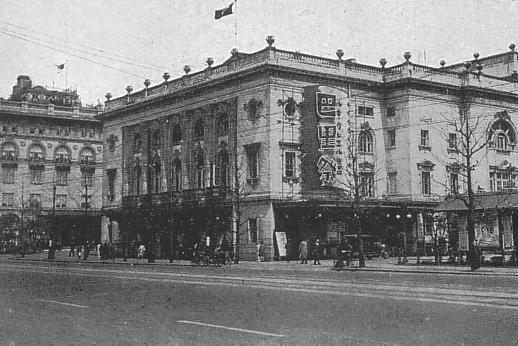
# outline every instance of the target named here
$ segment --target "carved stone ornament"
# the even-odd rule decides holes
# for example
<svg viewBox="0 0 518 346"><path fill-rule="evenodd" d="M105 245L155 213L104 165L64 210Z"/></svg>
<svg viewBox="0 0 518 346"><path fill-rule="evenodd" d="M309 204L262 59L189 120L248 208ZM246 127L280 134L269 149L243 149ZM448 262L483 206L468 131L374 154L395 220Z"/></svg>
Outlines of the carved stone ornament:
<svg viewBox="0 0 518 346"><path fill-rule="evenodd" d="M262 108L263 104L261 100L257 100L253 98L248 101L248 102L244 104L243 109L247 112L248 116L249 119L254 120L258 119L260 115L260 112Z"/></svg>
<svg viewBox="0 0 518 346"><path fill-rule="evenodd" d="M289 97L285 100L278 100L277 104L282 107L283 107L283 113L286 118L292 120L296 117L297 109L300 108L300 104L296 104L298 103L291 97Z"/></svg>
<svg viewBox="0 0 518 346"><path fill-rule="evenodd" d="M494 118L505 120L510 120L510 117L506 109L502 111L498 112L495 113Z"/></svg>
<svg viewBox="0 0 518 346"><path fill-rule="evenodd" d="M433 170L435 164L428 160L425 160L417 164L417 166L419 170Z"/></svg>

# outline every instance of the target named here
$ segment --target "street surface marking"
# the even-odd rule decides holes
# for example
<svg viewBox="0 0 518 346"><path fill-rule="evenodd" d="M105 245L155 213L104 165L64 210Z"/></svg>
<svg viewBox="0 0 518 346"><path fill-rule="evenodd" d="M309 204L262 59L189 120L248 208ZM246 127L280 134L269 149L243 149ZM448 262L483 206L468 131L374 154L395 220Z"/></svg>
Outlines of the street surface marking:
<svg viewBox="0 0 518 346"><path fill-rule="evenodd" d="M88 306L81 305L69 303L56 301L43 299L36 299L34 300L48 303L60 304L62 305L75 307L80 308L88 308Z"/></svg>
<svg viewBox="0 0 518 346"><path fill-rule="evenodd" d="M232 327L228 327L219 325L210 324L199 322L192 321L178 320L177 323L190 324L202 326L207 327L217 328L229 330L242 332L261 335L267 336L278 337L284 337L284 335L278 334L269 333L258 331L251 330Z"/></svg>

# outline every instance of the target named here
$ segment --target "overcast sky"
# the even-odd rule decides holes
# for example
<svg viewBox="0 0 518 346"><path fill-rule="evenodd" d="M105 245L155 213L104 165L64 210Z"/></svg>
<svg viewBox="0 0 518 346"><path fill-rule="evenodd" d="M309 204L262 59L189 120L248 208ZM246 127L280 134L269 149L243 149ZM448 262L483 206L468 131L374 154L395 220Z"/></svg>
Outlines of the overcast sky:
<svg viewBox="0 0 518 346"><path fill-rule="evenodd" d="M193 72L204 68L206 57L213 56L216 65L228 58L234 45L234 25L237 18L239 51L252 52L264 48L266 35L275 35L275 47L334 58L336 49L343 48L346 58L355 57L358 62L378 66L378 59L385 56L390 66L403 62L403 51L412 51L412 61L437 66L442 58L449 64L471 59L476 50L483 56L507 51L511 42L518 42L518 2L510 0L459 1L441 0L418 1L404 0L239 0L236 13L214 21L214 10L230 5L230 0L1 0L0 35L0 97L8 98L19 74L29 75L35 84L61 89L77 87L83 103L103 102L107 92L120 97L128 84L136 90L142 89L145 77L151 79L152 84L161 83L163 72L168 71L174 78L183 74L183 65L190 64ZM58 73L56 65L67 63L67 69Z"/></svg>

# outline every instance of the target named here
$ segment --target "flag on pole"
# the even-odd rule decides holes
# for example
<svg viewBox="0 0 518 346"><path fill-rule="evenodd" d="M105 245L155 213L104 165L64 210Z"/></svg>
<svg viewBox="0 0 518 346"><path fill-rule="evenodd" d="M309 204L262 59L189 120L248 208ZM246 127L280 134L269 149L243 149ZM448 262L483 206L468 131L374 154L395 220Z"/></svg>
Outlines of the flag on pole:
<svg viewBox="0 0 518 346"><path fill-rule="evenodd" d="M233 3L228 6L222 9L218 10L215 11L215 18L216 20L233 13L232 6L233 8L234 3Z"/></svg>

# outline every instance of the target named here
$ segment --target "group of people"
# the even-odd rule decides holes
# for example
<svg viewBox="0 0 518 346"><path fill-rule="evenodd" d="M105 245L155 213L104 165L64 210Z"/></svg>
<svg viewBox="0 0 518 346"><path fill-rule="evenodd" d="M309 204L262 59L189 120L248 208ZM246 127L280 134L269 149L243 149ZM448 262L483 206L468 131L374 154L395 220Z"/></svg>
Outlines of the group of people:
<svg viewBox="0 0 518 346"><path fill-rule="evenodd" d="M319 238L316 238L311 246L312 255L313 261L313 265L321 265L320 261L322 253L322 246ZM301 264L308 264L309 248L308 241L304 238L300 243L298 248L299 258L301 260ZM287 245L291 242L288 239ZM288 256L288 248L287 251Z"/></svg>
<svg viewBox="0 0 518 346"><path fill-rule="evenodd" d="M101 244L102 243L97 244L86 241L84 245L76 245L72 242L68 256L73 257L77 256L78 260L87 261L90 255L90 251L93 249L97 251L97 256L102 260L110 259L115 258L115 253L114 248L107 243Z"/></svg>

